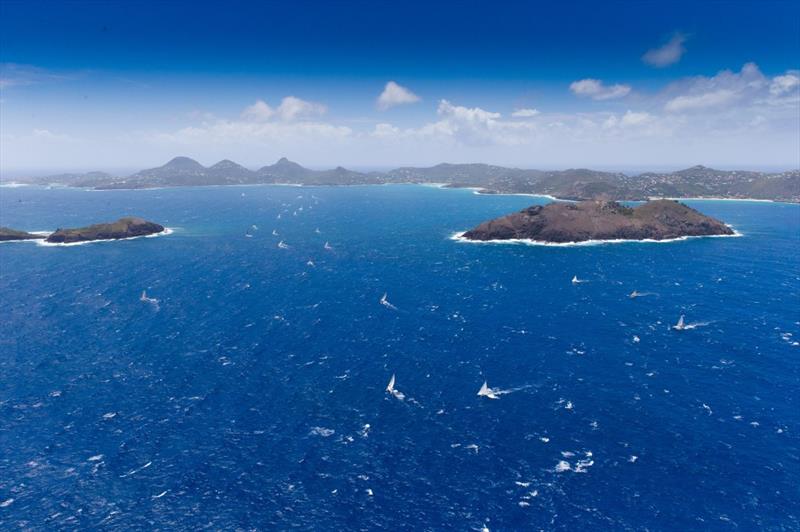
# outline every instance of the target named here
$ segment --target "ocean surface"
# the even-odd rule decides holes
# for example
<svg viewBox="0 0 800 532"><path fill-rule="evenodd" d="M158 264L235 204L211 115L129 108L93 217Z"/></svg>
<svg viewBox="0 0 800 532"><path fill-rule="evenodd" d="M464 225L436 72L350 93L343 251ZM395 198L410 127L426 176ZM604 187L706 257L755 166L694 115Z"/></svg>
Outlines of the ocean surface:
<svg viewBox="0 0 800 532"><path fill-rule="evenodd" d="M690 205L733 225L743 237L571 247L475 244L452 241L451 235L491 218L547 199L401 185L329 188L262 186L100 192L26 187L0 189L0 224L37 232L139 215L175 230L168 236L64 247L21 243L0 244L0 528L6 529L404 530L798 530L800 520L800 206L759 202L689 201ZM498 393L497 401L476 396L485 379ZM693 328L678 332L670 329L682 313ZM384 391L392 374L396 374L396 394Z"/></svg>

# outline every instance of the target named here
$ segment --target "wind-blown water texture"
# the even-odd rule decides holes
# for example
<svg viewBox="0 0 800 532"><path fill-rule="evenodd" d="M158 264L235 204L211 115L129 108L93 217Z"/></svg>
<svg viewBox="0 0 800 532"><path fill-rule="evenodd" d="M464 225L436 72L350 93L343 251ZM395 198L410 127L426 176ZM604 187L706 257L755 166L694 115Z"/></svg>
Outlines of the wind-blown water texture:
<svg viewBox="0 0 800 532"><path fill-rule="evenodd" d="M800 265L800 209L797 205L702 201L690 205L734 225L743 238L581 247L469 246L448 239L454 233L541 200L411 186L300 188L266 186L97 192L22 187L0 190L0 224L31 231L79 226L134 214L175 229L168 237L49 248L21 242L0 248L0 528L64 529L95 527L110 529L480 529L797 529L800 525ZM484 381L504 393L492 401L475 395ZM681 315L704 326L678 332L669 329ZM384 390L392 373L404 400ZM158 305L140 299L143 289ZM649 295L629 299L633 289Z"/></svg>

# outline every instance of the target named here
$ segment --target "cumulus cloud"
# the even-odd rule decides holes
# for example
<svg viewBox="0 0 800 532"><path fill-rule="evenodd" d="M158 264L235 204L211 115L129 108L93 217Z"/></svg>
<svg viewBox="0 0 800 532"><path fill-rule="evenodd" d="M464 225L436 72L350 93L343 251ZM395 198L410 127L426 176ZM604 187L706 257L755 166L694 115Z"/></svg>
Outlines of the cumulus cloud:
<svg viewBox="0 0 800 532"><path fill-rule="evenodd" d="M258 100L252 105L245 108L241 115L243 119L255 122L264 122L276 118L283 121L292 121L311 117L315 115L320 115L326 113L326 108L324 105L303 100L293 96L288 96L283 98L279 106L274 109L262 100Z"/></svg>
<svg viewBox="0 0 800 532"><path fill-rule="evenodd" d="M739 72L724 70L711 77L701 76L686 78L671 84L662 92L667 99L663 109L669 112L693 112L729 108L735 104L746 107L766 98L780 94L787 82L782 75L770 81L760 70L755 63L745 63Z"/></svg>
<svg viewBox="0 0 800 532"><path fill-rule="evenodd" d="M409 89L400 85L393 81L388 81L385 86L384 89L377 99L377 105L379 109L386 110L392 107L405 104L417 103L421 99Z"/></svg>
<svg viewBox="0 0 800 532"><path fill-rule="evenodd" d="M267 103L262 100L258 100L252 105L245 108L241 115L244 119L258 122L267 121L274 115L274 111Z"/></svg>
<svg viewBox="0 0 800 532"><path fill-rule="evenodd" d="M536 116L541 113L537 109L531 108L519 108L512 112L511 116L515 118L528 118Z"/></svg>
<svg viewBox="0 0 800 532"><path fill-rule="evenodd" d="M657 48L648 50L642 57L642 60L649 65L658 68L662 68L679 62L686 51L684 44L688 38L684 34L676 33L671 37L669 41Z"/></svg>
<svg viewBox="0 0 800 532"><path fill-rule="evenodd" d="M779 96L797 90L800 86L800 72L796 71L791 71L783 75L774 77L769 89L770 95Z"/></svg>
<svg viewBox="0 0 800 532"><path fill-rule="evenodd" d="M288 121L324 114L328 109L322 104L306 101L292 96L288 96L282 99L281 103L276 110L276 114L281 120Z"/></svg>
<svg viewBox="0 0 800 532"><path fill-rule="evenodd" d="M575 95L583 97L590 97L595 100L606 100L624 97L630 93L632 87L622 84L606 85L600 80L589 78L576 81L570 84L570 89Z"/></svg>
<svg viewBox="0 0 800 532"><path fill-rule="evenodd" d="M286 96L277 107L272 107L263 100L259 100L242 110L239 119L222 119L210 118L197 125L188 126L173 132L148 133L143 135L147 141L161 145L207 146L215 145L224 145L259 146L267 143L276 146L313 146L321 142L339 141L350 138L354 132L348 127L337 125L314 119L326 111L326 107L322 104L306 101L293 96Z"/></svg>
<svg viewBox="0 0 800 532"><path fill-rule="evenodd" d="M438 105L437 114L441 120L423 127L418 131L425 136L445 136L469 144L491 143L499 140L502 135L502 126L499 120L502 116L500 113L488 111L478 107L470 108L453 104L447 100L442 99Z"/></svg>
<svg viewBox="0 0 800 532"><path fill-rule="evenodd" d="M189 127L134 133L122 141L105 143L103 151L97 149L105 139L66 142L58 136L63 127L38 121L12 135L7 128L2 136L6 154L0 165L38 165L43 151L62 154L51 161L71 160L79 152L88 160L97 161L97 152L116 164L138 143L136 153L159 153L166 157L179 153L199 154L211 158L230 158L246 164L262 164L266 157L290 156L303 163L323 166L341 164L432 164L446 160L468 160L520 166L563 166L678 164L761 164L782 165L798 161L800 98L800 71L791 70L767 76L752 62L736 70L724 70L715 74L678 79L657 92L638 92L623 109L610 105L604 110L603 101L612 102L610 94L630 93L597 80L579 80L571 88L577 95L598 100L584 105L585 109L560 112L521 108L505 114L479 106L468 106L442 99L426 121L398 126L387 121L338 123L323 116L326 107L290 96L272 105L261 99L243 109L239 116L221 118L201 113L194 114Z"/></svg>

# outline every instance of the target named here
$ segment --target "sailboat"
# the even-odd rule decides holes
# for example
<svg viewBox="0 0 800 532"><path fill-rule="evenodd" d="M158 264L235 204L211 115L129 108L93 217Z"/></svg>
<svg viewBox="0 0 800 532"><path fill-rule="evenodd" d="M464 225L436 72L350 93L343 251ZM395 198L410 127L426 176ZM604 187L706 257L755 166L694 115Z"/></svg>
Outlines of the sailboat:
<svg viewBox="0 0 800 532"><path fill-rule="evenodd" d="M584 280L578 278L576 274L572 279L571 282L573 284L577 284L585 282Z"/></svg>
<svg viewBox="0 0 800 532"><path fill-rule="evenodd" d="M641 295L635 290L629 294L629 298L633 299L634 298L638 297Z"/></svg>
<svg viewBox="0 0 800 532"><path fill-rule="evenodd" d="M386 388L386 392L389 393L399 400L405 400L405 395L400 391L395 389L395 374L393 374Z"/></svg>
<svg viewBox="0 0 800 532"><path fill-rule="evenodd" d="M140 297L140 301L143 302L151 304L157 307L159 303L159 300L155 298L148 297L145 290L144 289Z"/></svg>
<svg viewBox="0 0 800 532"><path fill-rule="evenodd" d="M388 293L384 293L382 297L381 297L379 301L381 305L382 305L393 310L397 310L397 307L396 307L388 301Z"/></svg>
<svg viewBox="0 0 800 532"><path fill-rule="evenodd" d="M324 245L324 249L326 250L330 250L334 249L330 246L329 242L326 241Z"/></svg>
<svg viewBox="0 0 800 532"><path fill-rule="evenodd" d="M286 245L282 239L278 244L278 248L283 249L288 249L289 247L287 244Z"/></svg>
<svg viewBox="0 0 800 532"><path fill-rule="evenodd" d="M274 236L278 236L278 233L276 229L273 229L272 234Z"/></svg>
<svg viewBox="0 0 800 532"><path fill-rule="evenodd" d="M499 398L493 389L488 387L487 381L484 382L477 394L478 396L485 397L489 399L499 399Z"/></svg>
<svg viewBox="0 0 800 532"><path fill-rule="evenodd" d="M686 326L684 320L684 315L681 315L677 323L677 324L672 327L675 330L681 331L686 329Z"/></svg>

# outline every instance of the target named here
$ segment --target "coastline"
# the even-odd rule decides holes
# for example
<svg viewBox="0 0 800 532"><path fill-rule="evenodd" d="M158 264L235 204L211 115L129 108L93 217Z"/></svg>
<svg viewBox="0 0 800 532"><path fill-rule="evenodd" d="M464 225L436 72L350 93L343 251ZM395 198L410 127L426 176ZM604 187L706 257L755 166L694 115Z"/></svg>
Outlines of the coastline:
<svg viewBox="0 0 800 532"><path fill-rule="evenodd" d="M100 239L87 241L64 243L52 243L45 240L33 240L38 246L47 247L68 247L92 244L97 243L102 243L115 242L147 238L153 238L171 235L176 231L173 228L165 227L163 231L156 233L116 239Z"/></svg>
<svg viewBox="0 0 800 532"><path fill-rule="evenodd" d="M653 244L660 244L680 242L692 239L713 238L725 238L742 237L745 235L728 225L735 233L728 235L701 235L685 236L669 239L658 240L654 239L615 239L593 240L566 242L549 242L530 239L506 239L484 240L473 240L462 237L466 231L456 232L450 235L448 239L459 243L503 245L504 244L549 247L583 247L618 244L634 244L638 243Z"/></svg>
<svg viewBox="0 0 800 532"><path fill-rule="evenodd" d="M152 238L171 235L175 232L174 228L165 227L164 230L158 233L115 239L100 239L87 241L64 243L54 243L48 242L44 239L28 239L0 241L0 244L17 243L23 243L27 242L34 243L39 246L46 247L65 247L85 245L89 244L107 242L114 242L138 239L143 238ZM53 233L49 231L30 231L31 234L48 236Z"/></svg>
<svg viewBox="0 0 800 532"><path fill-rule="evenodd" d="M305 188L324 187L370 186L410 185L449 190L468 190L477 195L522 196L547 199L552 201L577 203L581 200L561 198L548 194L517 192L495 192L484 187L474 186L454 186L448 183L430 182L431 183L408 182L365 183L359 184L319 184L283 183L222 184L210 185L164 186L121 188L110 188L76 187L60 184L19 183L15 182L4 183L0 182L0 188L13 188L72 189L90 192L141 191L175 189L236 187L270 187L268 186ZM650 196L645 199L633 200L620 199L613 201L624 202L643 202L652 200L665 199L679 201L717 201L769 203L795 205L800 205L800 201L792 201L754 198L698 197L672 197Z"/></svg>
<svg viewBox="0 0 800 532"><path fill-rule="evenodd" d="M663 199L681 201L731 201L750 202L773 203L800 204L796 202L793 202L767 199L745 198L735 198L713 197L665 197L653 196L647 198L647 201Z"/></svg>

